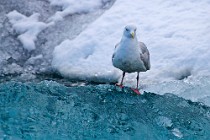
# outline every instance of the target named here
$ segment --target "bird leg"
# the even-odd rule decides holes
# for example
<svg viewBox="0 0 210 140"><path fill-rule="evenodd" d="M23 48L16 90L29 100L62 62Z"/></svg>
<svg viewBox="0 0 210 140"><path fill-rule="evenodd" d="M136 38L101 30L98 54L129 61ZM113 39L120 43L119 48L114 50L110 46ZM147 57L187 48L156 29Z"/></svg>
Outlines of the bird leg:
<svg viewBox="0 0 210 140"><path fill-rule="evenodd" d="M125 72L123 72L122 77L120 84L116 83L118 84L115 85L121 88L123 88L123 82L125 74Z"/></svg>
<svg viewBox="0 0 210 140"><path fill-rule="evenodd" d="M139 81L139 72L137 72L137 79L136 77L137 81L137 88L135 89L138 89Z"/></svg>
<svg viewBox="0 0 210 140"><path fill-rule="evenodd" d="M139 89L138 91L139 78L139 72L137 72L137 79L136 77L137 81L137 85L136 89L132 88L131 88L136 94L140 94Z"/></svg>

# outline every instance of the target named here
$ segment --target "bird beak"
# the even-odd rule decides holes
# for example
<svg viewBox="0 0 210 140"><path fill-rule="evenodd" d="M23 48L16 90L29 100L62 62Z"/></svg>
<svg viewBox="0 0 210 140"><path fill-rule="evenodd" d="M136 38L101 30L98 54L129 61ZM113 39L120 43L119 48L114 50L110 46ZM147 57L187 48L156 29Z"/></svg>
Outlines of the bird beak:
<svg viewBox="0 0 210 140"><path fill-rule="evenodd" d="M132 39L133 38L134 40L135 35L133 31L131 34Z"/></svg>

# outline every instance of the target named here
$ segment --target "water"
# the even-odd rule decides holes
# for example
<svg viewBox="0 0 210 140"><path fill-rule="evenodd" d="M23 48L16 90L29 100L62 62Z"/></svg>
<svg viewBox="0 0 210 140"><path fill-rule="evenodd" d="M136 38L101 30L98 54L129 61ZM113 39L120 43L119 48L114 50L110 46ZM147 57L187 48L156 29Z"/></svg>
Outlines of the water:
<svg viewBox="0 0 210 140"><path fill-rule="evenodd" d="M88 139L129 139L133 140L138 139L156 139L154 140L182 139L207 140L210 136L210 108L201 103L198 103L183 99L172 94L159 95L152 93L145 93L140 96L133 94L132 91L127 88L122 90L112 85L107 85L79 84L70 84L66 86L63 84L52 81L30 82L11 82L0 83L0 139Z"/></svg>

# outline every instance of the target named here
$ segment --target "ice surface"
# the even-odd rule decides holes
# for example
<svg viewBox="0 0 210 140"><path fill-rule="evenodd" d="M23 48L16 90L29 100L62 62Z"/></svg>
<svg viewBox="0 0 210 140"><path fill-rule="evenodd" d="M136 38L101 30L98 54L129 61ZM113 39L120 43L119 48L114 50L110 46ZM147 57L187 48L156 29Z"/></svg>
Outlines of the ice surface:
<svg viewBox="0 0 210 140"><path fill-rule="evenodd" d="M35 42L37 38L37 35L44 29L48 27L51 23L47 24L42 22L37 21L39 20L39 14L37 13L35 13L29 17L27 17L24 15L23 15L15 10L7 14L7 16L9 19L15 30L19 34L18 38L22 43L24 48L28 50L28 51L32 51L32 50L36 49Z"/></svg>
<svg viewBox="0 0 210 140"><path fill-rule="evenodd" d="M154 92L162 95L166 93L172 93L177 95L186 99L190 99L192 101L197 101L202 102L209 106L210 106L210 77L209 76L205 77L190 77L186 79L182 80L171 81L163 82L157 82L149 84L145 83L142 83L141 86L142 93L145 90L149 92Z"/></svg>
<svg viewBox="0 0 210 140"><path fill-rule="evenodd" d="M61 20L68 15L76 14L87 13L95 11L98 9L100 9L107 5L106 4L110 2L112 0L85 0L87 1L81 0L49 0L52 6L58 6L62 7L62 9L61 11L57 11L53 16L49 18L49 21L57 21Z"/></svg>
<svg viewBox="0 0 210 140"><path fill-rule="evenodd" d="M194 103L171 94L162 95L158 95L151 93L146 93L141 96L137 96L130 90L126 88L124 91L120 91L114 86L107 85L67 87L52 81L45 81L38 83L31 83L9 82L0 85L0 138L3 139L132 139L141 139L145 140L152 139L158 140L179 139L208 139L210 136L210 120L209 116L210 108L198 103Z"/></svg>
<svg viewBox="0 0 210 140"><path fill-rule="evenodd" d="M94 12L77 14L76 13L65 17L63 21L55 22L52 26L48 26L50 22L49 23L48 19L53 16L56 12L61 10L60 6L52 6L48 0L44 1L36 0L19 0L18 2L15 0L9 0L5 1L0 1L0 80L5 82L7 78L11 79L19 77L21 81L26 79L30 80L30 78L36 77L36 74L44 73L49 75L54 72L51 68L52 50L53 52L54 47L67 38L71 39L76 37L79 33L87 27L87 25L93 21L99 16L107 9L111 6L114 1L115 0L105 1L102 2L102 9L98 8L95 9ZM11 15L13 17L10 21L7 15ZM15 18L19 19L18 23ZM12 21L13 23L9 22Z"/></svg>

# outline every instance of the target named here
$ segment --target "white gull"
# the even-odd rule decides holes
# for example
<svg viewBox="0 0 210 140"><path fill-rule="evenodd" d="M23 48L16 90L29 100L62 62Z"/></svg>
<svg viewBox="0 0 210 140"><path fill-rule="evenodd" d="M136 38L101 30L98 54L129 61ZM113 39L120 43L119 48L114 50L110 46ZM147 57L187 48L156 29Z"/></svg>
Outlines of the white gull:
<svg viewBox="0 0 210 140"><path fill-rule="evenodd" d="M137 85L136 89L132 89L135 93L140 94L139 89L138 91L139 75L140 72L144 72L150 69L150 55L148 50L146 46L143 42L138 42L136 35L136 30L137 28L133 25L127 25L124 29L123 35L121 41L115 46L115 50L113 56L112 55L112 60L113 66L123 71L121 83L116 85L123 87L123 80L126 72L129 73L137 72Z"/></svg>

